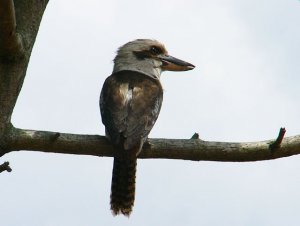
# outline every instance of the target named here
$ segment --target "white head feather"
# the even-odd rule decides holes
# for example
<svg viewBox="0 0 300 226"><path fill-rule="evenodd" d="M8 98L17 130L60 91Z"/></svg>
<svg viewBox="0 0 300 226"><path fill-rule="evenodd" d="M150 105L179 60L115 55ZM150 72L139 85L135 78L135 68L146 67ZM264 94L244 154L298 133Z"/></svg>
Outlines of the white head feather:
<svg viewBox="0 0 300 226"><path fill-rule="evenodd" d="M140 72L149 76L156 79L159 79L161 74L162 70L161 68L162 64L161 60L151 56L142 58L138 56L138 53L149 52L153 46L157 47L161 50L163 54L168 54L163 44L155 40L145 39L138 39L133 41L129 42L122 46L118 49L117 54L114 60L114 64L113 73L120 72L118 71L128 70Z"/></svg>

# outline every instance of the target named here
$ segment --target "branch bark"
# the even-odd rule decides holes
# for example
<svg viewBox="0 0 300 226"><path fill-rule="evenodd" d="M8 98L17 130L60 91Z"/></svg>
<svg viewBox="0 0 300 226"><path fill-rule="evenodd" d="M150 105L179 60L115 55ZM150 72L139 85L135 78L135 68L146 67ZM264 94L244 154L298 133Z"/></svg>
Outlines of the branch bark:
<svg viewBox="0 0 300 226"><path fill-rule="evenodd" d="M5 57L6 58L20 53L23 51L23 47L21 38L16 31L16 22L15 9L13 0L1 0L0 3L0 56L1 58Z"/></svg>
<svg viewBox="0 0 300 226"><path fill-rule="evenodd" d="M270 144L274 143L274 140L254 142L235 143L229 142L215 142L205 141L198 139L149 139L150 144L145 146L139 156L139 158L147 158L178 159L198 161L203 160L212 161L238 162L267 160L285 157L300 154L300 135L283 139L279 148L274 151L270 149ZM110 157L114 155L112 147L105 137L97 135L83 135L44 131L26 130L18 129L12 127L9 133L9 137L5 153L22 150L37 151L55 153L83 155L104 156Z"/></svg>
<svg viewBox="0 0 300 226"><path fill-rule="evenodd" d="M44 0L37 1L35 0L17 1L9 0L1 0L0 3L0 146L4 145L7 135L7 129L11 127L10 122L12 113L20 91L22 87L31 53L39 27L43 13L48 1Z"/></svg>

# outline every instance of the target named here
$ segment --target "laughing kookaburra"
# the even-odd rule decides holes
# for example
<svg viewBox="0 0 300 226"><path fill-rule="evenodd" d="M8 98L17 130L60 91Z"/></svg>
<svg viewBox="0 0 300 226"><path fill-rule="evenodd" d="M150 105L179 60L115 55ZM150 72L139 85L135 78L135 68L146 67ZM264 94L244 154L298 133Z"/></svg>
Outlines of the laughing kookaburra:
<svg viewBox="0 0 300 226"><path fill-rule="evenodd" d="M114 60L114 66L112 74L106 79L101 92L100 101L100 105L102 121L105 126L106 136L110 141L114 148L114 162L112 176L110 204L113 215L122 214L129 216L132 210L134 204L135 194L135 184L137 157L141 150L159 114L163 98L163 90L160 81L161 72L166 71L181 71L192 70L195 66L191 64L170 56L164 46L164 45L155 40L143 39L139 39L127 43L119 48L116 56Z"/></svg>

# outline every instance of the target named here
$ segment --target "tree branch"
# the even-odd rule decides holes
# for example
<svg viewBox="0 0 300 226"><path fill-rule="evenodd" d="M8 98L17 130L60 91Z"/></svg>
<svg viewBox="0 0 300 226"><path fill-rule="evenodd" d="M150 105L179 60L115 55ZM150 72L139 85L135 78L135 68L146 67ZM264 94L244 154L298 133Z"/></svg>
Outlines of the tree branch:
<svg viewBox="0 0 300 226"><path fill-rule="evenodd" d="M272 140L253 142L234 143L230 142L215 142L205 141L198 139L149 139L150 146L146 144L138 158L180 159L198 161L202 160L211 161L238 162L267 160L285 157L300 154L300 135L284 138L280 147L274 152L269 149L269 145L275 141ZM113 151L112 147L105 137L97 135L82 135L43 131L25 130L15 128L11 128L9 137L5 152L24 150L68 154L100 156L113 156Z"/></svg>
<svg viewBox="0 0 300 226"><path fill-rule="evenodd" d="M0 57L1 59L4 55L6 59L9 56L15 55L19 53L23 52L23 48L22 41L19 35L17 34L16 29L16 20L14 4L13 0L1 0L0 3Z"/></svg>
<svg viewBox="0 0 300 226"><path fill-rule="evenodd" d="M47 0L36 1L36 0L17 1L9 0L0 0L0 146L2 145L6 136L6 131L7 127L10 127L11 116L20 91L22 87L31 53L39 27L44 10L48 2Z"/></svg>

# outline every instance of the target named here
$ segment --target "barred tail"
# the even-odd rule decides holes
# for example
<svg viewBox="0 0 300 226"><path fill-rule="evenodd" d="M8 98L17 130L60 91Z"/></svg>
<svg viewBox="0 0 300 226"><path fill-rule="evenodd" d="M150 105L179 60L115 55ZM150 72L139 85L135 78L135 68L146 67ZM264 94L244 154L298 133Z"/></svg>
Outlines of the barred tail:
<svg viewBox="0 0 300 226"><path fill-rule="evenodd" d="M114 215L122 214L126 216L129 216L132 210L134 204L135 194L135 184L136 172L137 158L129 158L131 159L126 158L114 157L114 163L112 175L111 192L110 200L111 209Z"/></svg>

